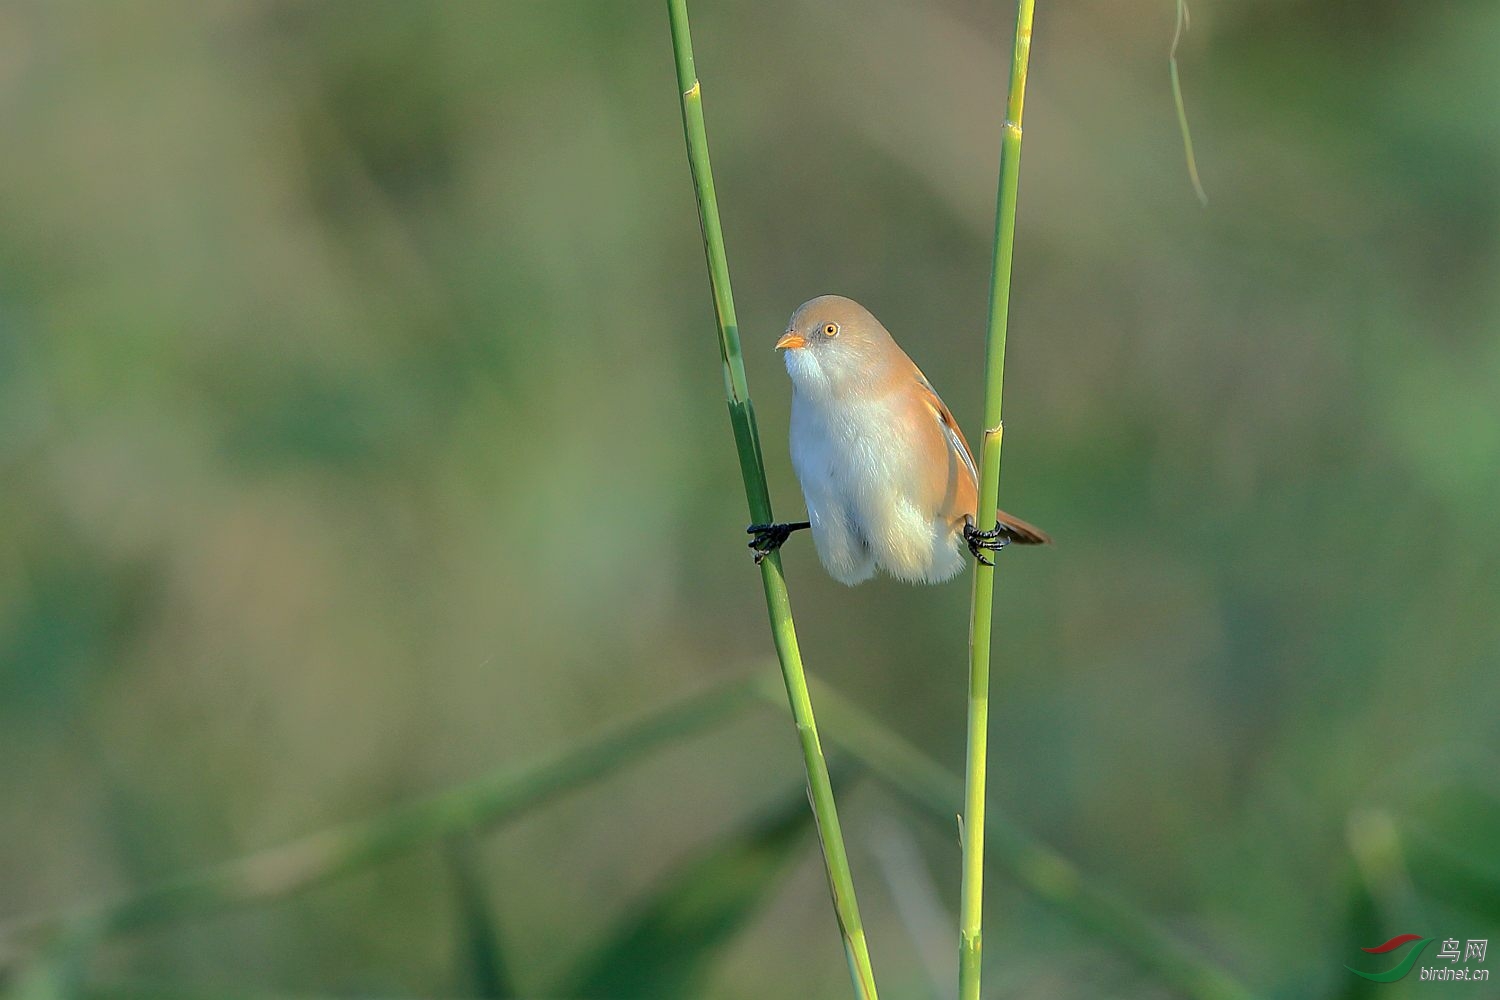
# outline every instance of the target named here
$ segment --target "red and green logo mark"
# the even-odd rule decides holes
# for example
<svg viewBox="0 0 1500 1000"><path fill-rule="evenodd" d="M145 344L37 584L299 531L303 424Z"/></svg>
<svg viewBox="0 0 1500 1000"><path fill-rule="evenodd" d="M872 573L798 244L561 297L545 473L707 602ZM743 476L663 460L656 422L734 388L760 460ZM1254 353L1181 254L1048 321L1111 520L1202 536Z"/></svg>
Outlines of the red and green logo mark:
<svg viewBox="0 0 1500 1000"><path fill-rule="evenodd" d="M1458 968L1453 966L1460 961L1479 964L1485 961L1489 939L1469 939L1461 943L1458 938L1443 938L1436 960L1449 962L1449 966L1423 967L1420 979L1429 980L1488 981L1490 970L1470 967ZM1368 972L1346 966L1349 971L1367 980L1384 983L1394 982L1408 975L1416 964L1427 945L1438 939L1414 934L1403 934L1392 938L1380 945L1361 950L1374 955L1391 953L1416 942L1399 964L1385 972Z"/></svg>
<svg viewBox="0 0 1500 1000"><path fill-rule="evenodd" d="M1392 938L1380 945L1360 950L1373 954L1386 954L1397 950L1412 942L1418 942L1398 965L1385 972L1368 972L1346 966L1349 971L1370 981L1385 983L1394 982L1406 976L1415 965L1424 949L1435 938L1424 938L1417 934L1403 934Z"/></svg>

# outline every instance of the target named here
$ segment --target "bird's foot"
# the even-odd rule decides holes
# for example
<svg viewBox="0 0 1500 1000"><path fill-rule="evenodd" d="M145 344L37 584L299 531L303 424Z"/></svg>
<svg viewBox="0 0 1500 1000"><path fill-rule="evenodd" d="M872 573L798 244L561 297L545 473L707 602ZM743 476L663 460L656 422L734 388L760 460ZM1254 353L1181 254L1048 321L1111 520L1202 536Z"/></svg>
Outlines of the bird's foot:
<svg viewBox="0 0 1500 1000"><path fill-rule="evenodd" d="M967 521L963 530L963 537L971 553L980 564L993 567L994 563L984 556L983 552L997 552L1011 543L1006 531L998 526L990 530L980 530L975 528L972 521Z"/></svg>
<svg viewBox="0 0 1500 1000"><path fill-rule="evenodd" d="M747 545L755 551L754 561L758 565L770 554L782 546L794 531L810 527L809 522L752 524L745 530L753 536Z"/></svg>

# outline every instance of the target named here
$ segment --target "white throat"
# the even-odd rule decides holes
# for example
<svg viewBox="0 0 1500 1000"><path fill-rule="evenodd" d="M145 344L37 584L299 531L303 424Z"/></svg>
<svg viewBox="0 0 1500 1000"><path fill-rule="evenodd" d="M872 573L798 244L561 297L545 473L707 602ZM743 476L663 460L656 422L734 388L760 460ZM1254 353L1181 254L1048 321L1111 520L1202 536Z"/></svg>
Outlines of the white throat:
<svg viewBox="0 0 1500 1000"><path fill-rule="evenodd" d="M831 401L835 395L833 381L818 357L808 347L784 351L784 362L795 390L809 401L824 404Z"/></svg>

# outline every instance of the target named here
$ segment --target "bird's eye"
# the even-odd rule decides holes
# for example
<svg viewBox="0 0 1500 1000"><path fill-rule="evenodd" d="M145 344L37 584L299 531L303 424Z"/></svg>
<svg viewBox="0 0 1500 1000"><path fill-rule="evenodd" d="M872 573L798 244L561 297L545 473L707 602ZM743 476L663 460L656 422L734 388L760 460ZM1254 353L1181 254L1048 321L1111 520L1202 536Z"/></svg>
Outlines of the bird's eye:
<svg viewBox="0 0 1500 1000"><path fill-rule="evenodd" d="M829 337L833 337L837 335L839 331L839 326L834 323L828 323L823 328L823 333Z"/></svg>

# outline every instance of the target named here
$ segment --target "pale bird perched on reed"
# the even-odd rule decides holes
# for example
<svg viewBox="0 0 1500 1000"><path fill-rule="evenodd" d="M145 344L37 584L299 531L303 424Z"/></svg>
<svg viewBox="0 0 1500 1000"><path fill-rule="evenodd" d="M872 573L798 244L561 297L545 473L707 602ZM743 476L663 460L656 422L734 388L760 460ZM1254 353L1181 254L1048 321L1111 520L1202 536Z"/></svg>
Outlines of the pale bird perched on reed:
<svg viewBox="0 0 1500 1000"><path fill-rule="evenodd" d="M832 577L848 585L862 583L880 569L898 579L915 583L937 583L951 579L967 565L965 550L987 565L983 551L997 551L1008 543L1045 544L1052 541L1042 530L998 510L994 529L976 527L977 468L968 444L952 415L924 375L869 310L849 298L825 294L799 306L775 347L782 351L793 386L789 451L806 503L809 521L750 526L758 561L782 545L794 530L810 527L819 558Z"/></svg>

